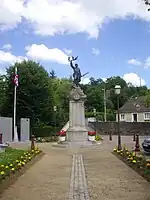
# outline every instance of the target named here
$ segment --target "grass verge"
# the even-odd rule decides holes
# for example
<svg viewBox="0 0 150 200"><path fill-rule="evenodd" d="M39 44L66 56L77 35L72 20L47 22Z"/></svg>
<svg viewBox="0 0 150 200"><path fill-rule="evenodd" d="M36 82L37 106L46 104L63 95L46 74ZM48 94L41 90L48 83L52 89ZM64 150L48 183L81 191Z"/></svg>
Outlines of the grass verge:
<svg viewBox="0 0 150 200"><path fill-rule="evenodd" d="M5 152L0 153L0 194L7 188L17 180L19 176L23 174L26 170L38 161L44 154L44 153L37 148L34 149L36 150L27 150L29 151L17 149L7 148Z"/></svg>

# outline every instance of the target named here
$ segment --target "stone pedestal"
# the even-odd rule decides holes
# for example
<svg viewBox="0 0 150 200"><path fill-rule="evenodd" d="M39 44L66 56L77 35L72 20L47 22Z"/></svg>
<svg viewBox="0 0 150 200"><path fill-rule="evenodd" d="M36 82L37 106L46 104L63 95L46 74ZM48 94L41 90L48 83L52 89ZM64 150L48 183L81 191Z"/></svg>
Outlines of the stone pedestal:
<svg viewBox="0 0 150 200"><path fill-rule="evenodd" d="M84 104L86 97L86 96L83 92L80 87L76 87L72 89L70 93L69 108L69 127L67 131L67 141L74 142L81 142L88 141L88 132L86 128L85 119L85 111Z"/></svg>

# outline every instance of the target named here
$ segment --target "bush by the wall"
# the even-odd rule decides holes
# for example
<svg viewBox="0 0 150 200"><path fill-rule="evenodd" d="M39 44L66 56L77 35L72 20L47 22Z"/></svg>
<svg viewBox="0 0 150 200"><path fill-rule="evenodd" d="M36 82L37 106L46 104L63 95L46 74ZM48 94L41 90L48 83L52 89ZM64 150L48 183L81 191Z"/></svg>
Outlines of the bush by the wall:
<svg viewBox="0 0 150 200"><path fill-rule="evenodd" d="M38 137L46 137L55 136L55 135L59 130L59 129L57 126L56 131L55 133L55 128L50 126L45 126L43 127L33 127L32 130L32 134L35 135L36 139Z"/></svg>

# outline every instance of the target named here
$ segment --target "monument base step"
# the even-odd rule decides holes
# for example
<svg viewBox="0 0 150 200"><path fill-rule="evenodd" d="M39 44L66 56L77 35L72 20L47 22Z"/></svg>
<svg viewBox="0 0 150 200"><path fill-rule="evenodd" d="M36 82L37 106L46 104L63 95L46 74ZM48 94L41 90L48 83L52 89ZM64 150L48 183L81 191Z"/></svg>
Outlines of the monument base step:
<svg viewBox="0 0 150 200"><path fill-rule="evenodd" d="M70 130L70 128L67 132L67 141L72 142L84 142L88 141L88 131L84 130Z"/></svg>
<svg viewBox="0 0 150 200"><path fill-rule="evenodd" d="M63 148L82 148L95 147L101 144L101 142L95 142L97 141L93 142L89 141L86 141L82 142L70 142L58 143L52 144L52 147Z"/></svg>

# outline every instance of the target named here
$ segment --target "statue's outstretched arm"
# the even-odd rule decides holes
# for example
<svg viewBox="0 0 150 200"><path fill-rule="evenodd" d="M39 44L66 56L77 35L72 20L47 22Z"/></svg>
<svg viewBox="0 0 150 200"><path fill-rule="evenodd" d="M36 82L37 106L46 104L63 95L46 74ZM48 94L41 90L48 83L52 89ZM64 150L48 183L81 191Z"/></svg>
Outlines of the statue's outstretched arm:
<svg viewBox="0 0 150 200"><path fill-rule="evenodd" d="M72 61L70 61L70 65L74 71L74 67Z"/></svg>

